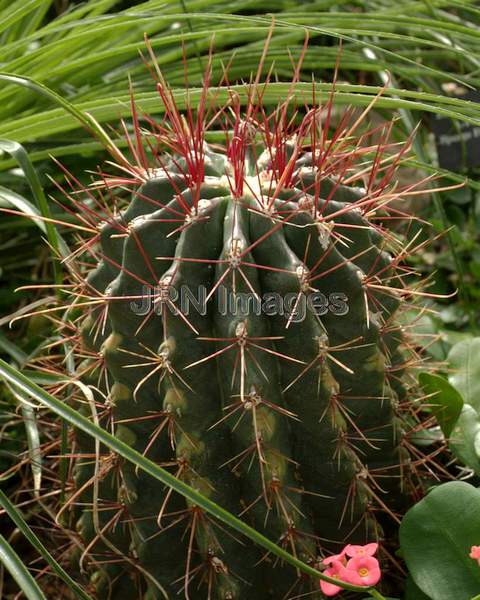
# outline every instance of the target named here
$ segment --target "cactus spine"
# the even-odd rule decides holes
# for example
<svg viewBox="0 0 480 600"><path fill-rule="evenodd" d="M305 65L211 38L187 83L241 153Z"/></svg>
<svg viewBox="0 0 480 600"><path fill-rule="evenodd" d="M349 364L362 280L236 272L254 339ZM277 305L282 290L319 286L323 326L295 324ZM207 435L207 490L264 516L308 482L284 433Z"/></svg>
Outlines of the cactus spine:
<svg viewBox="0 0 480 600"><path fill-rule="evenodd" d="M107 191L131 187L131 200L117 213L86 211L98 231L91 251L98 263L81 285L82 293L94 302L81 321L82 351L86 358L78 370L94 395L98 421L126 442L311 565L349 541L382 539L383 531L377 515L404 494L410 462L403 445L406 397L404 334L395 320L408 293L399 265L404 255L396 238L383 229L376 217L388 212L387 182L393 177L393 167L375 184L379 160L357 167L362 151L351 140L354 130L344 123L330 136L325 120L332 106L314 107L300 115L288 100L267 114L260 98L250 90L247 108L242 113L234 96L229 109L217 113L215 122L224 117L224 144L205 143L208 86L203 90L198 109L181 116L166 85L158 84L167 115L154 131L161 153L143 139L134 112L137 140L129 144L138 164L123 166L130 175L105 177ZM322 598L318 585L265 555L246 540L240 540L204 513L133 467L103 452L94 460L94 442L78 434L77 443L83 455L76 463L77 502L83 508L76 527L87 544L83 557L91 563L92 581L99 598L175 598L224 600L308 597ZM190 299L190 311L181 304L182 294ZM91 406L83 403L82 412L91 415ZM204 302L195 305L204 289Z"/></svg>

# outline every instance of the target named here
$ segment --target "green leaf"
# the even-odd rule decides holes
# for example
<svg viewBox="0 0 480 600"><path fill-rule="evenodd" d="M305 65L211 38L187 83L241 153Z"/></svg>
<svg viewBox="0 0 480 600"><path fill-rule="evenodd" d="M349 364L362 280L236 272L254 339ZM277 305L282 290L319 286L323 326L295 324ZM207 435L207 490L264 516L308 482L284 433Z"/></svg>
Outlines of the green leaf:
<svg viewBox="0 0 480 600"><path fill-rule="evenodd" d="M19 404L22 415L22 419L25 429L28 444L28 448L30 467L32 471L33 487L34 494L38 497L40 493L42 477L42 464L43 462L40 441L40 436L36 413L34 409L28 401L23 391L10 384L6 384Z"/></svg>
<svg viewBox="0 0 480 600"><path fill-rule="evenodd" d="M454 454L467 466L480 476L480 416L472 406L465 404L452 432L449 445Z"/></svg>
<svg viewBox="0 0 480 600"><path fill-rule="evenodd" d="M412 432L409 436L410 441L417 446L422 447L426 447L435 444L444 442L444 434L439 426L429 428L425 429L421 429Z"/></svg>
<svg viewBox="0 0 480 600"><path fill-rule="evenodd" d="M23 171L37 205L37 208L14 192L9 192L4 188L0 189L0 194L16 206L16 208L28 216L32 217L32 211L43 218L33 218L37 224L46 234L50 246L54 253L53 268L55 283L59 286L63 282L63 278L61 268L55 258L66 258L70 253L67 245L61 236L57 231L51 219L51 214L47 199L36 170L25 149L20 143L6 139L0 139L0 150L9 153L16 161ZM60 288L57 288L57 294L60 295Z"/></svg>
<svg viewBox="0 0 480 600"><path fill-rule="evenodd" d="M4 565L25 595L28 600L47 600L37 583L23 563L18 555L13 549L4 537L0 534L0 560Z"/></svg>
<svg viewBox="0 0 480 600"><path fill-rule="evenodd" d="M0 186L0 199L8 206L10 206L21 212L26 216L32 219L33 222L40 228L43 233L46 233L46 229L45 222L39 217L41 213L40 212L35 205L22 196L10 189Z"/></svg>
<svg viewBox="0 0 480 600"><path fill-rule="evenodd" d="M47 129L51 134L69 131L82 125L88 129L109 148L113 148L112 140L108 136L99 123L130 116L130 96L125 93L74 104L33 78L0 71L0 80L25 87L46 97L63 108L45 111L38 115L30 115L17 120L14 124L0 125L0 135L13 136L20 141L41 137ZM443 102L445 97L407 90L391 89L386 90L382 87L346 84L316 83L314 88L317 101L325 100L335 89L335 106L353 105L366 107L375 99L375 107L396 110L401 108L445 115L476 125L480 125L480 108L472 108L467 101L455 99L455 104L451 105ZM291 94L292 98L302 102L312 97L312 83L269 83L262 92L263 103L274 105ZM209 99L217 106L224 106L234 92L243 104L248 102L251 92L247 85L239 84L227 87L209 88ZM135 95L139 109L148 114L163 114L164 108L156 92L143 92ZM172 96L179 109L183 111L189 102L194 106L198 103L203 89L190 89L188 95L183 88L172 89Z"/></svg>
<svg viewBox="0 0 480 600"><path fill-rule="evenodd" d="M407 512L400 525L400 540L402 552L410 572L417 586L433 600L468 600L480 591L480 566L468 556L472 545L478 545L480 540L480 490L464 482L449 482L434 489L423 499Z"/></svg>
<svg viewBox="0 0 480 600"><path fill-rule="evenodd" d="M74 105L57 93L41 83L29 77L21 76L9 73L0 73L0 79L23 86L42 95L58 104L78 122L99 138L107 147L111 147L111 140L100 126L93 120L89 114L81 110L77 109ZM1 140L0 143L6 142L6 140ZM18 144L16 145L22 147Z"/></svg>
<svg viewBox="0 0 480 600"><path fill-rule="evenodd" d="M37 205L39 214L41 214L45 221L45 228L50 246L58 256L66 257L70 253L68 247L56 230L51 220L51 215L49 206L42 186L37 173L27 152L22 145L14 141L4 139L0 139L0 149L10 154L17 162L21 168L27 180ZM57 284L62 282L62 275L55 264ZM29 206L25 206L24 212L29 215Z"/></svg>
<svg viewBox="0 0 480 600"><path fill-rule="evenodd" d="M420 373L419 378L420 385L424 391L429 397L426 401L428 405L432 410L442 430L445 437L449 438L456 422L462 410L463 404L463 400L460 394L447 380L440 376L428 373Z"/></svg>
<svg viewBox="0 0 480 600"><path fill-rule="evenodd" d="M0 489L0 505L5 511L29 542L42 556L56 574L69 586L70 590L74 592L79 599L86 600L91 600L91 597L87 594L83 590L54 559L33 531L29 527L25 521L20 511L12 504L4 493Z"/></svg>
<svg viewBox="0 0 480 600"><path fill-rule="evenodd" d="M478 411L480 411L480 337L470 339L460 342L453 347L448 355L448 359L449 365L453 371L449 378L450 383L462 394L465 402L471 405Z"/></svg>
<svg viewBox="0 0 480 600"><path fill-rule="evenodd" d="M39 7L46 2L44 0L28 0L28 1L19 3L19 8L15 7L15 2L11 4L11 9L15 9L17 10L11 10L9 15L3 14L2 19L0 25L0 32L3 32L21 19L27 15L34 9Z"/></svg>
<svg viewBox="0 0 480 600"><path fill-rule="evenodd" d="M28 357L26 353L20 348L8 339L4 334L0 332L0 351L4 352L20 364L26 361Z"/></svg>
<svg viewBox="0 0 480 600"><path fill-rule="evenodd" d="M431 600L431 598L422 592L415 583L410 574L406 579L405 586L405 591L403 600Z"/></svg>
<svg viewBox="0 0 480 600"><path fill-rule="evenodd" d="M454 345L448 355L449 366L452 372L449 377L449 381L463 396L465 403L460 416L451 435L450 446L455 455L478 475L480 475L480 337L464 340Z"/></svg>

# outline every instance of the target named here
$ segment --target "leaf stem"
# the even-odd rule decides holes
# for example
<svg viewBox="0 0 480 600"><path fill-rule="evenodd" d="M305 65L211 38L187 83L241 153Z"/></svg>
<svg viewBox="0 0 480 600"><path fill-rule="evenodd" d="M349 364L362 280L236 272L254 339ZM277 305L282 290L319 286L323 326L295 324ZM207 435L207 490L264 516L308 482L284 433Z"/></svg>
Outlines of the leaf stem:
<svg viewBox="0 0 480 600"><path fill-rule="evenodd" d="M368 590L371 597L376 599L379 600L386 600L384 596L377 590L373 588L372 588Z"/></svg>

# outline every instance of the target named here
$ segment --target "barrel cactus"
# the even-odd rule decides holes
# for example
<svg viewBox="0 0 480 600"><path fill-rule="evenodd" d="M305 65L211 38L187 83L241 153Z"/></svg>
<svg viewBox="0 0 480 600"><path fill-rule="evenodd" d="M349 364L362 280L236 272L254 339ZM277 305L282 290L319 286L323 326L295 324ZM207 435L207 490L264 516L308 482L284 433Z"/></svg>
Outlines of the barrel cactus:
<svg viewBox="0 0 480 600"><path fill-rule="evenodd" d="M297 107L289 98L269 111L262 101L262 88L246 87L246 107L232 90L224 108L214 107L206 84L197 107L180 112L167 86L161 80L158 87L166 116L145 132L134 109L134 136L127 133L131 159L117 149L114 155L122 171L101 176L82 202L69 192L94 236L80 247L90 258L74 271L78 296L69 310L78 333L79 409L128 444L307 563L321 568L322 558L349 543L386 539L398 512L416 486L406 437L414 425L408 367L411 349L398 319L412 293L406 288L401 239L382 225L391 200L399 195L394 176L398 158L381 156L387 145L367 148L356 131L361 123L344 120L329 132L333 96L324 106ZM319 584L237 536L197 507L78 431L73 497L76 527L85 544L79 563L90 572L91 586L99 598L146 599L276 600L300 597L323 598Z"/></svg>

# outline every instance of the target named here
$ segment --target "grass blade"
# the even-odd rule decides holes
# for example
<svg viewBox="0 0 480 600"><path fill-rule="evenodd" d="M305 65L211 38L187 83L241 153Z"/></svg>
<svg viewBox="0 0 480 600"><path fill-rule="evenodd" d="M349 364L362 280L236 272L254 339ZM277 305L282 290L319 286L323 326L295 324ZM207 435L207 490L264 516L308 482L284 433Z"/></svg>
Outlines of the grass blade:
<svg viewBox="0 0 480 600"><path fill-rule="evenodd" d="M130 96L125 94L105 97L74 105L46 86L32 79L1 72L0 80L27 87L48 97L63 108L44 111L42 113L20 118L12 125L0 126L0 136L13 136L21 142L29 139L44 138L46 130L50 134L66 132L78 128L79 123L88 129L102 142L105 147L115 152L116 146L99 123L130 117ZM480 126L480 105L475 103L455 98L448 98L443 95L397 89L386 89L382 87L345 84L336 84L335 106L367 106L381 91L384 95L376 100L376 107L391 110L407 109L439 114ZM312 83L298 83L294 85L285 83L270 83L262 92L263 102L268 105L276 104L290 94L301 103L312 98L313 88ZM211 88L209 99L214 100L216 105L225 105L230 99L232 94L238 95L240 102L247 103L249 96L248 85L233 85L229 87ZM144 92L136 94L138 110L148 114L162 114L163 106L158 100L158 92ZM189 102L194 107L198 102L203 90L191 88L187 94L184 89L173 89L172 94L179 110L184 110ZM317 101L322 101L328 98L333 88L332 84L315 83L314 88ZM64 110L70 114L65 116Z"/></svg>
<svg viewBox="0 0 480 600"><path fill-rule="evenodd" d="M51 89L39 82L31 78L8 73L1 73L0 79L23 86L36 92L46 97L59 105L72 116L82 125L102 141L107 148L111 147L112 142L106 133L89 114L77 108L71 103Z"/></svg>
<svg viewBox="0 0 480 600"><path fill-rule="evenodd" d="M23 563L18 555L13 549L4 536L0 534L0 560L15 580L28 600L47 600L45 596L35 580Z"/></svg>
<svg viewBox="0 0 480 600"><path fill-rule="evenodd" d="M28 446L29 463L32 473L34 495L38 497L40 493L42 477L42 455L40 441L40 437L37 420L36 413L34 409L28 401L23 391L8 382L7 386L19 405L22 415L22 419L25 429Z"/></svg>
<svg viewBox="0 0 480 600"><path fill-rule="evenodd" d="M92 600L90 596L82 589L54 559L36 535L30 528L23 518L21 512L13 505L5 494L0 489L0 505L12 520L16 526L35 549L41 554L44 559L52 568L52 572L58 575L81 600Z"/></svg>
<svg viewBox="0 0 480 600"><path fill-rule="evenodd" d="M4 139L0 139L0 149L10 154L17 162L21 168L27 180L37 205L39 213L47 219L44 223L44 229L46 232L48 241L56 257L63 257L68 256L69 252L68 247L57 231L54 225L49 219L51 219L51 212L42 186L37 173L24 147L20 144L14 141ZM61 270L55 258L53 262L55 284L61 284L63 279ZM29 206L25 204L25 208L28 212Z"/></svg>
<svg viewBox="0 0 480 600"><path fill-rule="evenodd" d="M3 13L0 25L0 32L3 32L16 23L21 19L45 3L45 0L29 0L25 2L17 3L19 7L17 10L12 11L8 14Z"/></svg>
<svg viewBox="0 0 480 600"><path fill-rule="evenodd" d="M10 189L0 186L0 200L3 200L6 204L11 206L24 214L29 218L40 228L43 233L48 232L44 221L40 217L41 214L37 207L27 200L27 199Z"/></svg>
<svg viewBox="0 0 480 600"><path fill-rule="evenodd" d="M12 342L0 331L0 351L8 355L21 365L27 360L28 356L25 352Z"/></svg>

